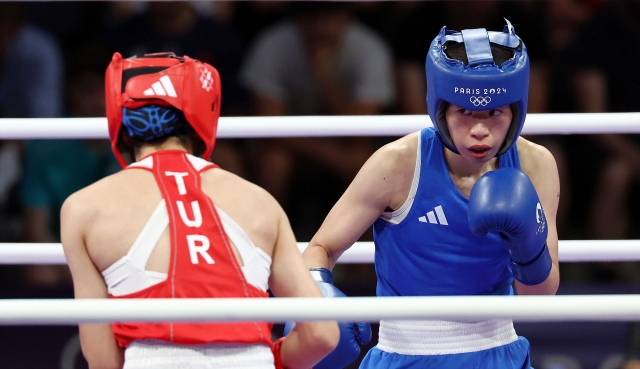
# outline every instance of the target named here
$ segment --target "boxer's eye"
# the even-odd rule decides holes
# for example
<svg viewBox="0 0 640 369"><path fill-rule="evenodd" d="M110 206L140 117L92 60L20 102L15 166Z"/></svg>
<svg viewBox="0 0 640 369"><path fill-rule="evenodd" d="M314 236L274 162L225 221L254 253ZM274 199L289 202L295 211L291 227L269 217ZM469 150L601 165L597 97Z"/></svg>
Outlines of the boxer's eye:
<svg viewBox="0 0 640 369"><path fill-rule="evenodd" d="M489 115L492 116L498 116L502 114L502 111L498 109L492 109L489 111Z"/></svg>

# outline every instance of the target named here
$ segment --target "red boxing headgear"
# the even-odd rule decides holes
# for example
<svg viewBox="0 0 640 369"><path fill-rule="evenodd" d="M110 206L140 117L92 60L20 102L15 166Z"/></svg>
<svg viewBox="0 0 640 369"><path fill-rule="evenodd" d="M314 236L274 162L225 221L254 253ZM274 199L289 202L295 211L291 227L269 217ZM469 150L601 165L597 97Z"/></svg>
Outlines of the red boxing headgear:
<svg viewBox="0 0 640 369"><path fill-rule="evenodd" d="M200 156L206 159L210 158L215 142L218 119L220 115L221 87L218 71L210 65L188 57L178 57L172 53L148 54L141 58L133 57L125 60L116 51L106 72L105 80L106 104L109 133L113 151L118 161L124 168L127 164L122 154L121 132L123 113L122 108L134 109L151 104L174 107L182 111L187 121L205 145L205 150Z"/></svg>

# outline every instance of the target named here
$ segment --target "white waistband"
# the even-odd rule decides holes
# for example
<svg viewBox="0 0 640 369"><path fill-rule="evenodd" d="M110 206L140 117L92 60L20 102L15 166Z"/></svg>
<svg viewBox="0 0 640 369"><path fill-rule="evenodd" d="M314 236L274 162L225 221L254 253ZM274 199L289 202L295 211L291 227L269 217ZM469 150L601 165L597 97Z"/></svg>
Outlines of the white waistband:
<svg viewBox="0 0 640 369"><path fill-rule="evenodd" d="M159 369L195 367L202 368L275 369L272 351L267 345L261 344L217 343L211 343L203 345L179 345L157 340L136 340L126 347L124 369L145 369L150 368Z"/></svg>
<svg viewBox="0 0 640 369"><path fill-rule="evenodd" d="M466 353L480 351L508 344L518 340L511 320L493 320L477 322L429 321L399 320L382 320L380 324L378 349L387 352L409 355L432 355Z"/></svg>

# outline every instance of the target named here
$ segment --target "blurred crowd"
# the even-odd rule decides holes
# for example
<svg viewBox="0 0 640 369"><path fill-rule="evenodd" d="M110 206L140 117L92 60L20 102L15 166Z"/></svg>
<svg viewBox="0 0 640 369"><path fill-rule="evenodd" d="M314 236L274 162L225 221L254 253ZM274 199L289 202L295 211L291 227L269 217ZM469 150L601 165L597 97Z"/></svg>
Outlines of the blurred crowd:
<svg viewBox="0 0 640 369"><path fill-rule="evenodd" d="M220 71L223 89L222 116L426 114L424 61L429 43L444 24L451 29L476 28L501 30L507 17L526 43L532 62L529 112L640 112L640 22L640 1L568 0L485 1L323 2L250 1L182 2L0 2L0 118L97 117L105 116L103 74L113 52L118 51L126 57L153 52L174 52L210 63ZM377 148L395 138L348 137L334 138L220 139L214 151L213 162L270 190L287 211L298 240L308 241L362 164ZM640 173L640 139L635 135L571 135L527 137L549 148L558 160L562 189L558 229L561 239L640 239L640 192L636 191ZM59 242L59 209L66 196L119 169L106 140L0 140L0 242ZM633 263L564 264L562 281L640 281L640 266ZM71 283L65 267L0 267L0 284L26 283L41 286ZM373 293L372 270L361 267L363 288Z"/></svg>

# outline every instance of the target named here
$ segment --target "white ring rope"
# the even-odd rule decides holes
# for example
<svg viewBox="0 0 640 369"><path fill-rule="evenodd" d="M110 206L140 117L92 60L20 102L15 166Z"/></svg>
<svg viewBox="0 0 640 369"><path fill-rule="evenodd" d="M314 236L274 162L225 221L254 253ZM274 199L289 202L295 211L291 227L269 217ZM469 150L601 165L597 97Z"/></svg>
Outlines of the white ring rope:
<svg viewBox="0 0 640 369"><path fill-rule="evenodd" d="M68 299L48 300L0 300L0 325L74 325L80 323L103 323L117 321L159 322L174 321L266 321L270 322L336 320L377 322L382 319L429 319L467 321L508 318L523 322L560 321L640 321L640 295L566 296L458 296L436 297L355 297L344 299L276 298L268 299L111 299L79 300ZM217 137L222 138L344 136L401 136L432 124L425 114L399 116L221 117ZM640 113L592 113L588 114L529 114L522 134L571 134L640 133ZM61 118L57 119L0 119L0 139L108 138L106 118ZM559 261L566 262L609 261L640 261L640 240L559 241ZM61 244L0 243L0 264L67 264ZM373 263L373 242L358 242L340 257L338 263ZM307 243L297 243L302 252Z"/></svg>
<svg viewBox="0 0 640 369"><path fill-rule="evenodd" d="M640 261L640 240L560 240L559 245L559 262L604 262L627 261ZM29 265L33 264L64 265L66 261L61 244L57 243L0 243L0 264L16 264ZM373 263L375 246L373 242L357 242L339 258L338 263L364 264ZM298 247L301 252L307 247L307 242L299 242Z"/></svg>
<svg viewBox="0 0 640 369"><path fill-rule="evenodd" d="M382 116L289 116L259 117L220 117L217 137L222 138L296 137L349 136L402 136L432 125L428 115L384 115ZM640 113L566 113L562 114L528 114L523 130L523 134L591 134L614 133L640 133ZM0 118L0 138L9 139L98 138L108 138L106 118Z"/></svg>
<svg viewBox="0 0 640 369"><path fill-rule="evenodd" d="M0 325L74 325L80 323L97 323L134 321L143 322L265 321L279 323L290 321L320 321L327 320L376 322L382 319L430 319L460 321L475 321L493 319L510 319L521 322L564 321L640 321L640 295L562 295L558 296L448 296L426 297L361 297L339 298L280 298L258 299L237 298L215 299L77 299L0 300Z"/></svg>

